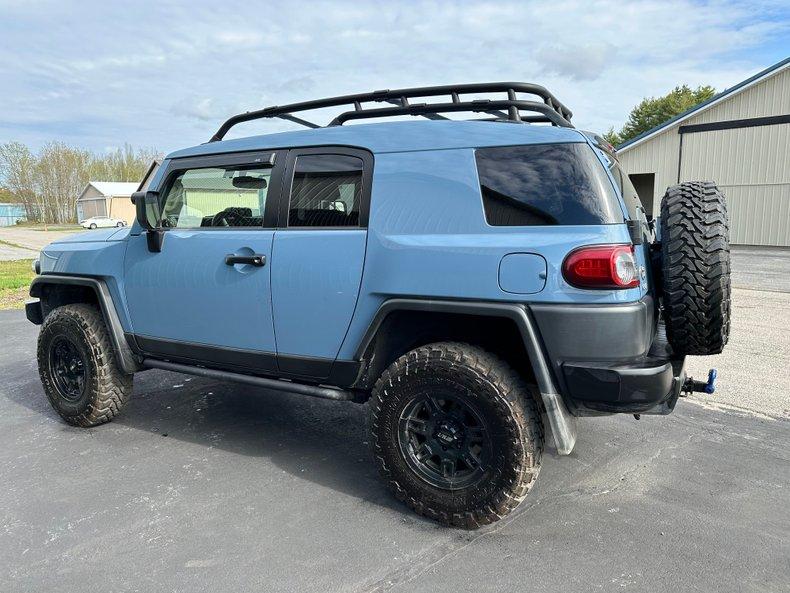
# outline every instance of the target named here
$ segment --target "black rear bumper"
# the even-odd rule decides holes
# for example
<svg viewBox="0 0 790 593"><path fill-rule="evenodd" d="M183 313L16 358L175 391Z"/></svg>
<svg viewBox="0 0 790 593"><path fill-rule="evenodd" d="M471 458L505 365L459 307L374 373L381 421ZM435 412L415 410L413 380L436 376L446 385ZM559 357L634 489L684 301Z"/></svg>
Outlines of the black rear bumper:
<svg viewBox="0 0 790 593"><path fill-rule="evenodd" d="M544 346L563 395L570 410L577 416L604 413L654 413L665 414L671 412L680 393L685 377L684 359L673 355L658 317L652 297L648 296L635 303L600 305L534 305L530 307L539 327Z"/></svg>
<svg viewBox="0 0 790 593"><path fill-rule="evenodd" d="M599 412L613 412L644 413L650 411L657 413L668 413L673 409L685 380L684 360L669 360L661 358L646 357L641 361L617 363L596 363L592 362L578 363L569 362L563 363L562 368L569 399L574 401L576 408Z"/></svg>

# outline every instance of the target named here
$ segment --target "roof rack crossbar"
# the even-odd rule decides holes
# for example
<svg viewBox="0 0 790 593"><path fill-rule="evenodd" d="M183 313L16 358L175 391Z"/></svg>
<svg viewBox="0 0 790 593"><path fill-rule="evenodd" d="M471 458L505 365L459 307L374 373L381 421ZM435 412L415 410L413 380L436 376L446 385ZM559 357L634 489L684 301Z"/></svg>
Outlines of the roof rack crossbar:
<svg viewBox="0 0 790 593"><path fill-rule="evenodd" d="M570 121L573 113L543 86L520 82L496 82L409 88L394 90L379 90L368 93L341 96L265 108L236 115L226 120L212 138L211 142L222 140L229 130L239 123L266 118L281 118L313 128L319 125L292 115L293 113L336 106L351 105L353 109L342 113L331 121L329 125L340 125L350 120L403 115L423 116L432 119L447 119L438 114L443 113L470 111L480 113L507 112L507 120L527 122L547 122L564 127L573 127ZM463 100L460 95L474 93L494 93L505 92L508 99ZM432 97L449 95L450 103L410 103L409 98ZM364 108L363 102L386 102L395 106L382 108ZM518 99L517 93L526 93L539 97L543 102ZM537 118L532 115L522 115L521 111L537 113Z"/></svg>
<svg viewBox="0 0 790 593"><path fill-rule="evenodd" d="M374 108L357 111L352 110L341 113L329 123L328 127L341 125L349 121L354 120L403 115L425 116L445 113L470 111L480 113L489 113L493 111L508 110L508 119L512 121L546 121L562 127L574 127L567 120L545 104L531 101L516 101L502 100L497 101L420 104L413 104L407 107L396 107ZM538 120L524 119L520 114L520 110L537 112L544 116ZM518 118L511 116L510 109L515 109Z"/></svg>
<svg viewBox="0 0 790 593"><path fill-rule="evenodd" d="M276 116L281 119L290 121L304 126L312 129L316 129L321 127L320 125L304 119L292 115L288 113L284 113Z"/></svg>
<svg viewBox="0 0 790 593"><path fill-rule="evenodd" d="M403 107L409 107L408 101L406 97L402 97L399 99L388 99L384 101L389 103ZM435 113L431 114L425 113L427 114L422 115L428 119L435 120L447 120L448 118L441 115Z"/></svg>

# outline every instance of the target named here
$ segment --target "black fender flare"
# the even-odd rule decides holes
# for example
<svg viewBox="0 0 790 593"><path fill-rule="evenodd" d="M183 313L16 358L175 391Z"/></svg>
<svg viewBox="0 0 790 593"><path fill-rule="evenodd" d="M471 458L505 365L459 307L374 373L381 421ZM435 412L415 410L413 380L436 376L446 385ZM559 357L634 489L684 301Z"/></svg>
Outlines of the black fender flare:
<svg viewBox="0 0 790 593"><path fill-rule="evenodd" d="M73 276L50 274L42 274L33 279L29 292L30 296L41 299L47 286L82 286L91 289L95 294L112 342L119 365L125 373L130 374L143 369L126 341L125 333L110 292L104 279L82 276ZM39 316L43 322L43 311ZM28 318L32 320L29 313ZM41 307L41 303L37 304Z"/></svg>
<svg viewBox="0 0 790 593"><path fill-rule="evenodd" d="M388 315L395 311L417 311L466 314L470 315L508 318L516 324L524 342L553 434L558 453L567 456L573 449L577 437L575 417L571 415L556 385L543 349L535 322L527 306L521 304L509 303L399 298L394 298L386 301L380 306L357 348L354 356L354 360L362 360L367 349L374 339L381 325Z"/></svg>

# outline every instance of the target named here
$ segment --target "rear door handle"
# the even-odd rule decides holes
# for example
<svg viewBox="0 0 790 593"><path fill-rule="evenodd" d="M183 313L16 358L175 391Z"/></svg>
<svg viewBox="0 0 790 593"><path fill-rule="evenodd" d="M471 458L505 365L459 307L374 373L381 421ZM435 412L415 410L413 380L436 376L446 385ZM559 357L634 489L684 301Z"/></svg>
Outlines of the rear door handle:
<svg viewBox="0 0 790 593"><path fill-rule="evenodd" d="M225 258L225 265L232 266L238 264L247 264L259 267L264 266L266 262L266 256L262 254L255 254L247 256L243 255L228 254Z"/></svg>

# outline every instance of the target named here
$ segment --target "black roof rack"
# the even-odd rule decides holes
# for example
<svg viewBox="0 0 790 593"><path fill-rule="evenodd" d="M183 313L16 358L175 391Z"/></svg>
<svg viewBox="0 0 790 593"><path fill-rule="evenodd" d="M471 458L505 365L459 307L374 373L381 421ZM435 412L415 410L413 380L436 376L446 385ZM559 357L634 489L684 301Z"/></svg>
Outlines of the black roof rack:
<svg viewBox="0 0 790 593"><path fill-rule="evenodd" d="M340 113L327 126L337 126L351 120L405 115L422 116L431 119L446 119L441 113L462 112L474 112L492 115L488 120L502 120L533 123L550 123L557 126L574 127L570 122L573 113L543 86L520 82L495 82L425 87L391 90L382 90L366 93L334 97L279 106L274 106L233 116L223 123L209 142L222 140L231 127L243 122L266 118L280 118L312 128L322 127L317 124L293 115L293 113L335 106L352 105L353 109ZM474 93L499 93L505 93L506 99L461 100L460 95ZM411 103L409 99L449 95L449 102L426 103ZM517 93L525 93L538 96L542 101L518 99ZM388 103L392 106L367 108L361 105L370 102ZM526 116L522 111L531 112Z"/></svg>

